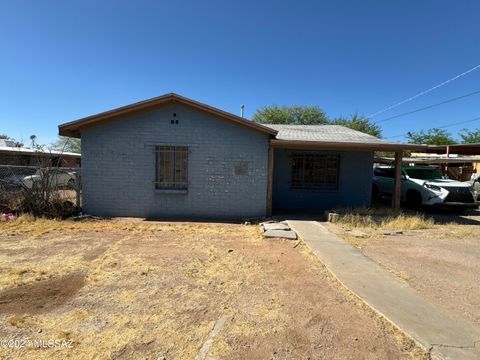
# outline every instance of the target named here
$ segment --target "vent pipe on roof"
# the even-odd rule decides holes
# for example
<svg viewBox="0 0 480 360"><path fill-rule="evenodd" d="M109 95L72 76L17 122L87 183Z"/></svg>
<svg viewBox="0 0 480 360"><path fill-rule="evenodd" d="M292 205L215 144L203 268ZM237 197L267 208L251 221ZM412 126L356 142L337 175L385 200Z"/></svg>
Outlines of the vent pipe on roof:
<svg viewBox="0 0 480 360"><path fill-rule="evenodd" d="M245 105L241 105L240 110L241 108L240 115L243 119L244 117L244 111Z"/></svg>

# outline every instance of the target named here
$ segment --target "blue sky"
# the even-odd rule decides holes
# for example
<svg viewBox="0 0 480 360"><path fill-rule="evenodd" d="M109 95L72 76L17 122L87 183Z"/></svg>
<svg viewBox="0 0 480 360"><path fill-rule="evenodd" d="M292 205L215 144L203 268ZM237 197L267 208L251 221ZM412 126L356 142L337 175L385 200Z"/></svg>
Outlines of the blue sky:
<svg viewBox="0 0 480 360"><path fill-rule="evenodd" d="M480 3L476 1L403 0L325 1L126 1L118 0L8 1L0 0L0 132L28 142L30 134L37 134L39 143L49 143L56 138L58 124L168 92L175 92L237 114L241 104L246 104L246 116L250 117L256 109L266 105L318 105L333 117L353 113L370 114L454 76L480 63ZM383 123L384 137L469 119L480 116L480 94L444 106ZM453 97L480 90L480 69L439 89L375 118L379 120ZM447 129L455 133L463 127L480 128L480 121Z"/></svg>

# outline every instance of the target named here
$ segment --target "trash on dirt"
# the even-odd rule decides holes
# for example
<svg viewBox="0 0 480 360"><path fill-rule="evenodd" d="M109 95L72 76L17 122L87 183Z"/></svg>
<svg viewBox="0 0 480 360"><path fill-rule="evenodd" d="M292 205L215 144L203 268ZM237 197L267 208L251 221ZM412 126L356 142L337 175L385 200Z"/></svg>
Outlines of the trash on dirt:
<svg viewBox="0 0 480 360"><path fill-rule="evenodd" d="M382 235L388 236L399 235L404 234L404 231L398 230L387 231L389 230L385 231L380 231L379 233Z"/></svg>
<svg viewBox="0 0 480 360"><path fill-rule="evenodd" d="M99 220L103 219L101 217L85 214L81 214L79 215L73 216L69 218L69 220L78 221L89 219L95 220Z"/></svg>
<svg viewBox="0 0 480 360"><path fill-rule="evenodd" d="M353 230L349 232L349 236L350 235L354 237L360 238L364 238L368 237L368 234L364 232L357 230Z"/></svg>
<svg viewBox="0 0 480 360"><path fill-rule="evenodd" d="M341 215L335 212L325 211L325 218L326 218L328 222L330 222L334 223L338 221Z"/></svg>
<svg viewBox="0 0 480 360"><path fill-rule="evenodd" d="M11 213L3 213L2 216L2 220L8 221L13 220L15 219L15 215Z"/></svg>

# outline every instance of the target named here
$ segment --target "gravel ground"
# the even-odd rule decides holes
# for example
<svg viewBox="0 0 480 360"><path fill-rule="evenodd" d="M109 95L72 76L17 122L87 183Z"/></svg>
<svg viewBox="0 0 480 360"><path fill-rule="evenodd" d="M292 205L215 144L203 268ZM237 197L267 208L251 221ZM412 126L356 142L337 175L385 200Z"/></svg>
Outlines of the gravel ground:
<svg viewBox="0 0 480 360"><path fill-rule="evenodd" d="M361 229L356 235L355 231L348 233L352 241L352 234L357 236L353 243L361 248L364 253L402 279L415 289L431 304L450 316L464 319L480 327L480 211L473 211L463 214L436 211L425 214L433 218L436 224L432 229L401 231L389 231ZM330 228L342 235L341 229L329 223Z"/></svg>
<svg viewBox="0 0 480 360"><path fill-rule="evenodd" d="M480 327L480 237L448 238L443 232L436 230L424 230L395 235L375 240L364 245L362 249L365 254L403 278L427 300L433 305L452 316L466 319L475 323Z"/></svg>

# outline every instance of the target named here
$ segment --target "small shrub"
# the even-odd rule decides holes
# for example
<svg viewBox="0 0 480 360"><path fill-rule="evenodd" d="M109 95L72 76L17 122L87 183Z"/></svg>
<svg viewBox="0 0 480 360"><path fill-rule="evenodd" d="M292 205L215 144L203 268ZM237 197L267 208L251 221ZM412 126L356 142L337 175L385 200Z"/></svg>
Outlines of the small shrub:
<svg viewBox="0 0 480 360"><path fill-rule="evenodd" d="M33 180L33 183L25 181L19 181L15 184L0 182L0 213L30 214L35 217L58 218L64 218L77 214L79 209L73 204L74 199L68 198L65 194L72 185L70 183L66 186L56 184L52 179L49 168L39 168L40 175Z"/></svg>

